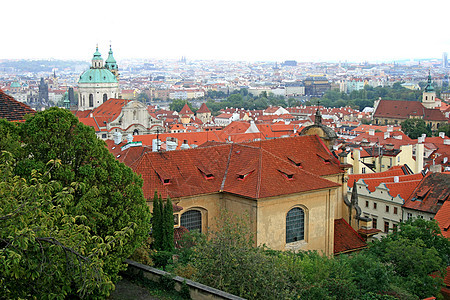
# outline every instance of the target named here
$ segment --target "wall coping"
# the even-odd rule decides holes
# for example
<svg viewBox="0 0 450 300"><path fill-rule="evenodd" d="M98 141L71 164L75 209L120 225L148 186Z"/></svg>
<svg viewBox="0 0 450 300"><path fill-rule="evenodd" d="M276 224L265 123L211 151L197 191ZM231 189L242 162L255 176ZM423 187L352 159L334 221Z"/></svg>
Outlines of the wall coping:
<svg viewBox="0 0 450 300"><path fill-rule="evenodd" d="M237 296L205 285L179 276L174 276L172 280L180 284L186 283L186 285L190 288L198 290L206 294L209 294L218 298L222 299L241 300L245 300L245 299ZM154 268L128 259L127 258L124 262L130 266L137 269L157 275L162 277L165 276L172 276L174 275L159 269Z"/></svg>

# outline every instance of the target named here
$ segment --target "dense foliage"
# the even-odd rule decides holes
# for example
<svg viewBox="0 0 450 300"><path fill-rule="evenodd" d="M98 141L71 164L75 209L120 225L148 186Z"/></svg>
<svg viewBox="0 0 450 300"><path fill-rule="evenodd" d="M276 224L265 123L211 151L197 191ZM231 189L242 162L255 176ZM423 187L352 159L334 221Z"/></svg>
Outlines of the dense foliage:
<svg viewBox="0 0 450 300"><path fill-rule="evenodd" d="M428 276L433 273L440 274L446 268L450 249L449 241L441 235L435 222L421 220L409 221L400 225L398 231L369 246L367 250L349 256L345 255L329 258L314 252L302 252L296 253L270 250L264 247L253 247L251 236L244 222L233 219L226 213L221 218L220 231L212 233L210 237L206 238L197 233L185 237L184 246L179 252L180 260L169 268L177 274L248 299L419 299L438 295L442 281L440 277Z"/></svg>
<svg viewBox="0 0 450 300"><path fill-rule="evenodd" d="M407 119L401 123L401 127L403 132L409 137L412 139L416 139L422 135L422 134L426 134L429 138L431 135L431 128L427 125L425 121L421 119Z"/></svg>
<svg viewBox="0 0 450 300"><path fill-rule="evenodd" d="M129 168L115 160L106 148L104 142L96 138L92 129L78 122L77 118L66 110L51 108L27 119L25 123L12 125L0 119L0 150L11 153L3 163L2 181L0 191L5 196L0 197L3 202L0 208L0 230L1 234L0 249L3 263L1 267L2 295L10 298L35 296L39 298L77 294L81 296L107 295L118 278L118 271L124 268L123 259L128 257L147 237L150 231L150 213L142 193L142 180ZM83 284L85 275L92 278L91 283ZM42 289L48 282L51 289ZM20 286L21 294L15 294Z"/></svg>
<svg viewBox="0 0 450 300"><path fill-rule="evenodd" d="M322 98L312 98L308 101L304 102L294 98L286 98L282 96L275 96L274 94L264 92L257 96L250 94L247 89L243 89L233 91L228 95L220 91L209 91L206 96L208 108L215 114L221 109L233 107L248 109L266 109L269 105L287 107L297 106L301 104L308 105L316 105L320 100L320 105L327 107L339 107L350 106L361 111L366 107L374 107L374 101L380 98L388 100L398 100L419 101L422 96L422 90L411 90L402 86L400 82L395 82L392 87L388 86L384 87L379 86L374 88L367 84L363 89L346 93L335 89L327 91ZM178 104L182 100L175 100L177 105L172 106L177 108L185 104Z"/></svg>

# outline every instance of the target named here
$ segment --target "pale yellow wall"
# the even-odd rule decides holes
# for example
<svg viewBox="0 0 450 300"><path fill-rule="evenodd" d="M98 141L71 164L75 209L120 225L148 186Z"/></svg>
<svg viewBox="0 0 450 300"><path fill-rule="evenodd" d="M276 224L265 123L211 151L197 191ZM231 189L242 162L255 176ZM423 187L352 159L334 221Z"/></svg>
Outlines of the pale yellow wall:
<svg viewBox="0 0 450 300"><path fill-rule="evenodd" d="M258 202L257 217L257 244L260 245L264 244L273 249L278 250L316 250L330 256L333 253L335 208L337 200L338 189L331 189L299 194L294 194L273 198L260 199ZM305 213L305 240L292 243L286 244L286 215L293 207L299 207L303 209Z"/></svg>

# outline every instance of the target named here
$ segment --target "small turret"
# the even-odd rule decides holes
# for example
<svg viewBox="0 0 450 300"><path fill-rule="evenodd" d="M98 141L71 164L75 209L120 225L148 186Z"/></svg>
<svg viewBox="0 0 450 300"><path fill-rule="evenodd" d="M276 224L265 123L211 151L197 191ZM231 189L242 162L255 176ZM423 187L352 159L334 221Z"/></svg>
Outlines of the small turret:
<svg viewBox="0 0 450 300"><path fill-rule="evenodd" d="M114 57L113 56L113 52L110 44L110 49L108 53L108 57L105 62L105 68L107 68L109 70L118 78L118 68L117 63Z"/></svg>
<svg viewBox="0 0 450 300"><path fill-rule="evenodd" d="M99 54L98 48L98 44L96 47L96 51L93 56L92 61L92 68L103 68L103 60L100 53Z"/></svg>

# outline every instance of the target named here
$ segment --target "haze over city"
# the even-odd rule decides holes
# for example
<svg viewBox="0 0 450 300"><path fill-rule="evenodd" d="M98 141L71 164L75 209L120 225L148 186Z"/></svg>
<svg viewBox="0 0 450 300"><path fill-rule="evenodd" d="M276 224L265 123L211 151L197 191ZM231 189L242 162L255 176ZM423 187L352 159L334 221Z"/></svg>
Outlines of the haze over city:
<svg viewBox="0 0 450 300"><path fill-rule="evenodd" d="M75 59L88 60L97 43L101 52L106 53L111 42L118 59L137 58L178 59L183 56L193 59L259 61L281 61L290 59L300 61L389 61L409 59L440 58L443 52L450 52L450 36L443 34L448 26L446 14L450 7L450 1L413 2L409 1L328 1L307 2L293 1L238 1L234 0L223 2L199 0L193 1L153 1L144 3L140 1L73 1L70 6L54 0L36 1L21 0L3 3L0 24L6 29L1 37L6 46L0 52L0 59Z"/></svg>

